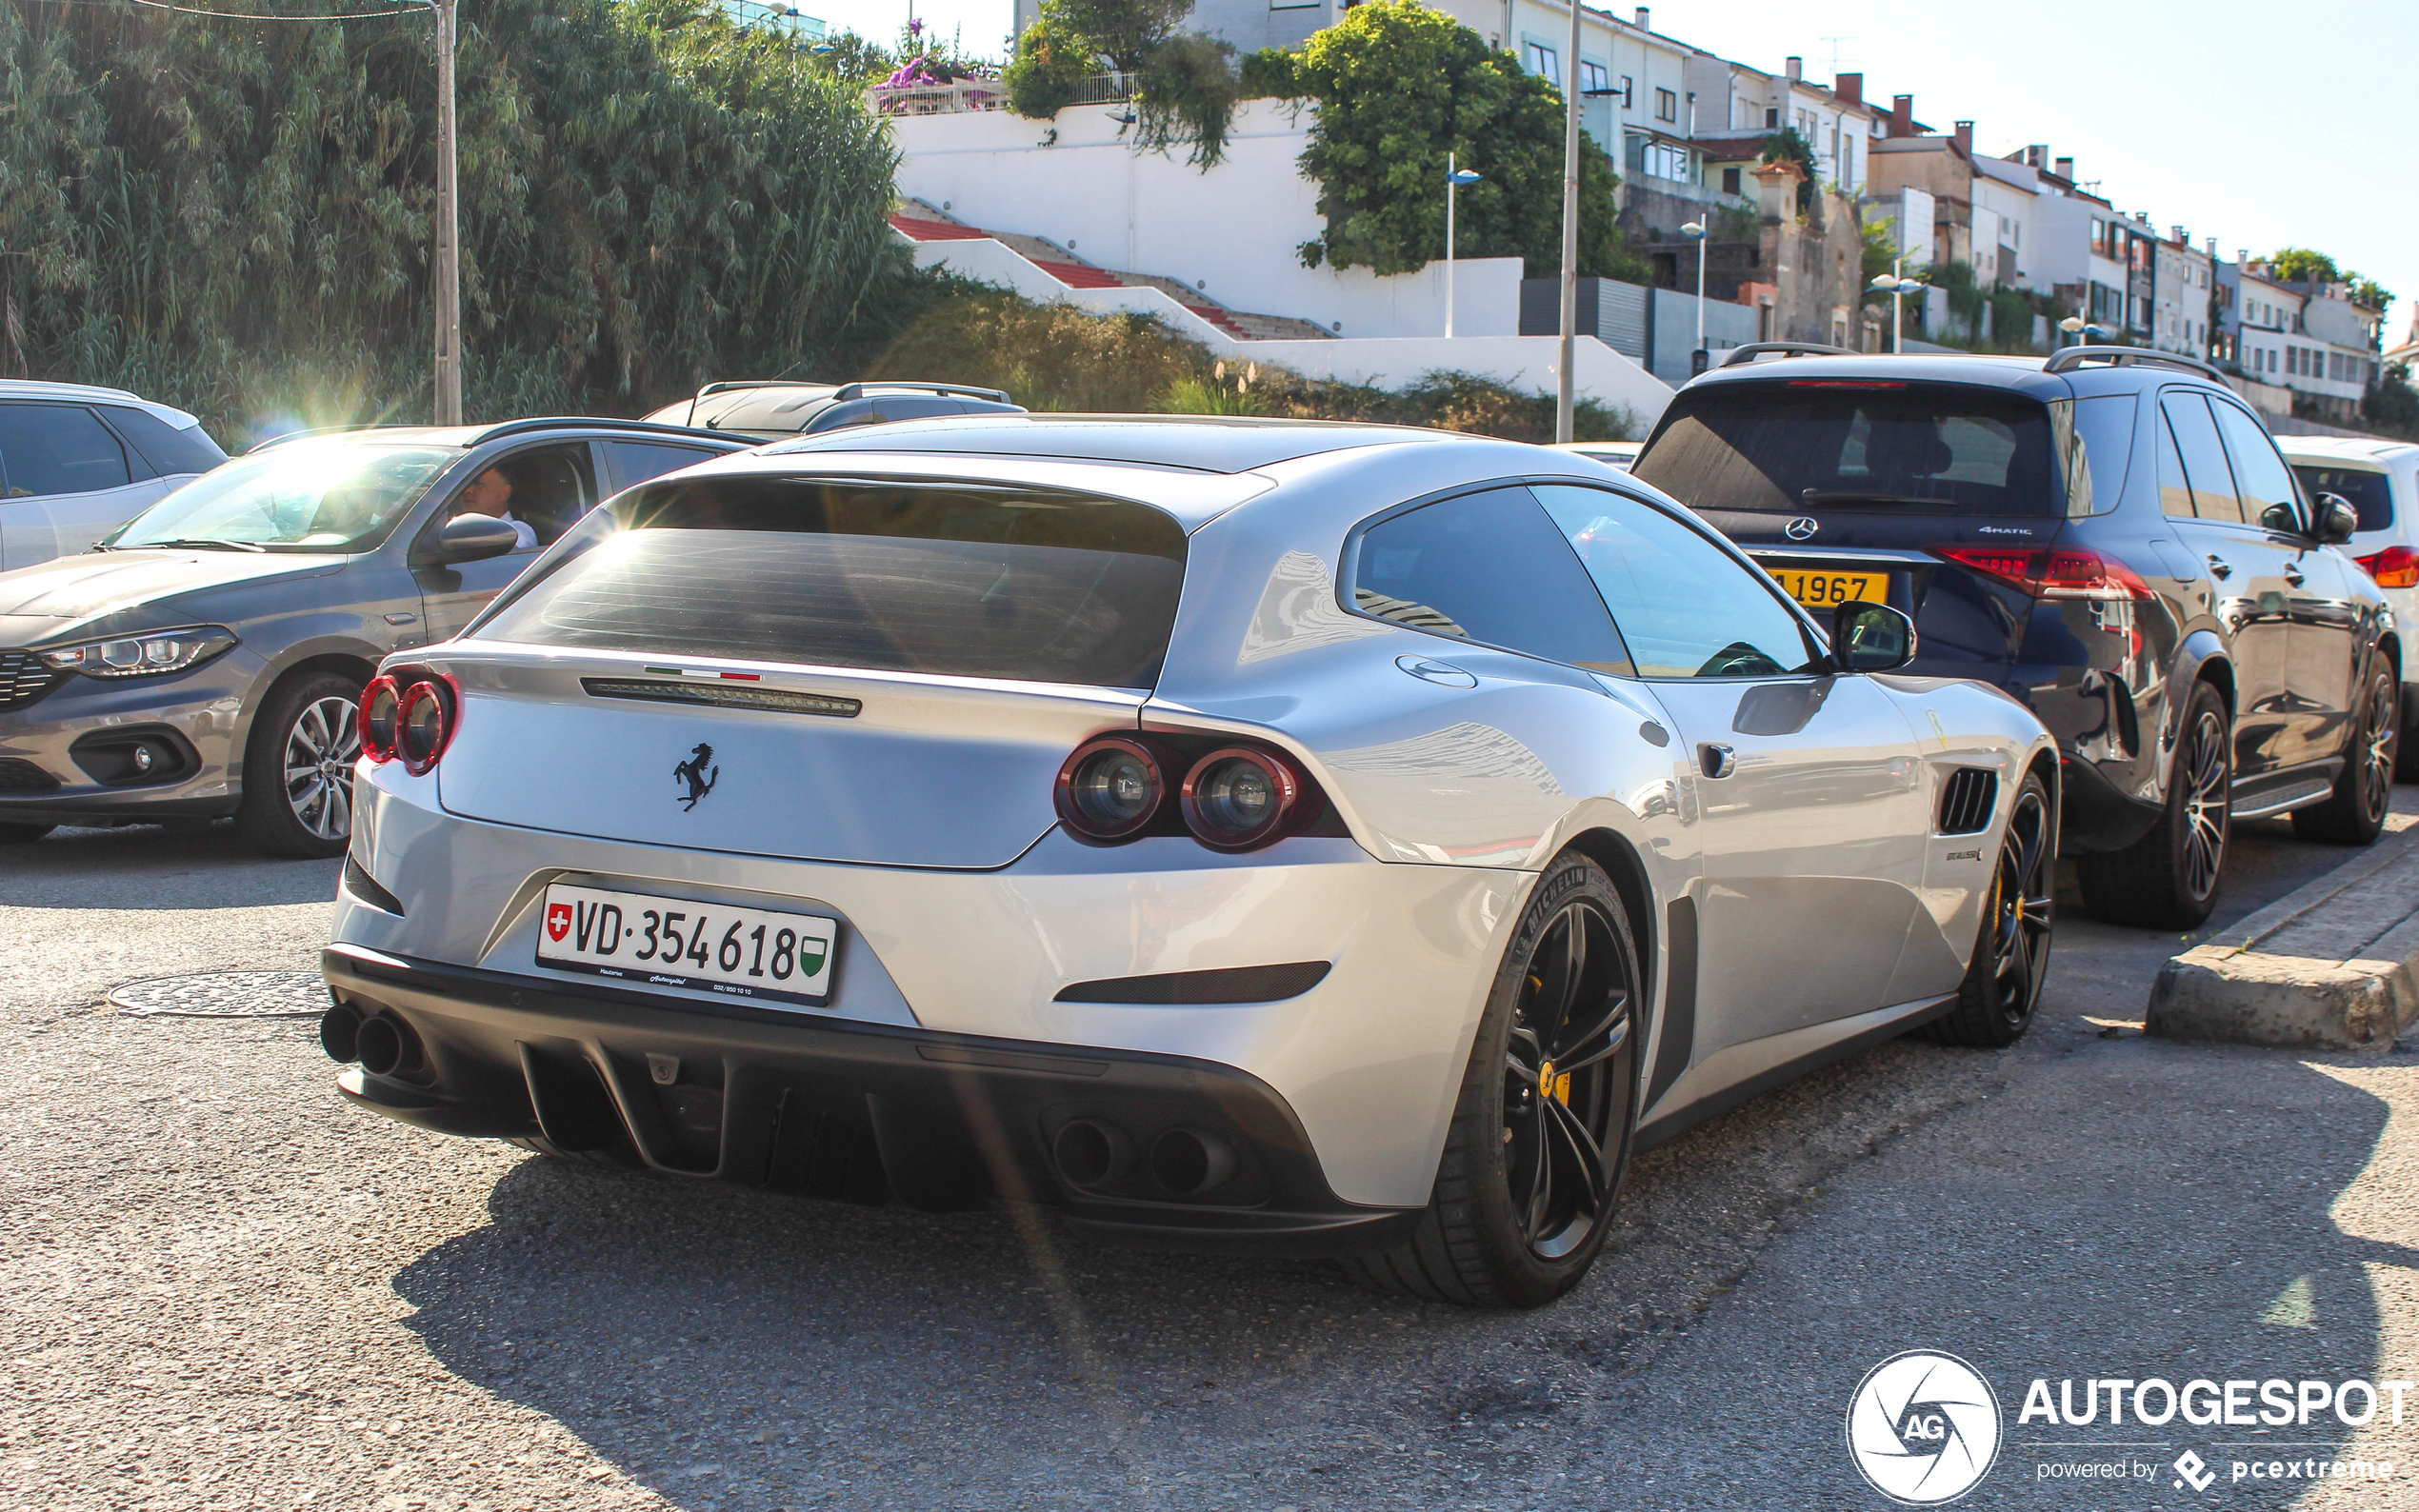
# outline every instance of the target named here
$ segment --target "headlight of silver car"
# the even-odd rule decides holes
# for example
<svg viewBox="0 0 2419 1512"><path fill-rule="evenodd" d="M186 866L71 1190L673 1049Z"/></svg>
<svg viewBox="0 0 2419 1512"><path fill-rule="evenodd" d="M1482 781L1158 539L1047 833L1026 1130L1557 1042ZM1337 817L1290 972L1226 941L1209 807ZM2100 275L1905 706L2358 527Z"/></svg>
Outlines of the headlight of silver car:
<svg viewBox="0 0 2419 1512"><path fill-rule="evenodd" d="M98 678L132 678L187 670L219 654L237 644L233 632L219 627L202 627L104 641L41 651L41 662L54 669L77 671Z"/></svg>

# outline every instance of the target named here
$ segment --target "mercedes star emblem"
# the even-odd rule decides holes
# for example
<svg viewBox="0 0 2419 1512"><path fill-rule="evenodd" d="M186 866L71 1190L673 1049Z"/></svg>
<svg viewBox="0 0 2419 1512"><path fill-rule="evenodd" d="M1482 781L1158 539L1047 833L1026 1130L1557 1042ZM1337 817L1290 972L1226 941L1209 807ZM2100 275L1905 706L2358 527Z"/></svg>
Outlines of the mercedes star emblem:
<svg viewBox="0 0 2419 1512"><path fill-rule="evenodd" d="M1801 516L1790 520L1784 528L1784 533L1792 541L1804 541L1811 538L1819 528L1819 522L1812 518Z"/></svg>

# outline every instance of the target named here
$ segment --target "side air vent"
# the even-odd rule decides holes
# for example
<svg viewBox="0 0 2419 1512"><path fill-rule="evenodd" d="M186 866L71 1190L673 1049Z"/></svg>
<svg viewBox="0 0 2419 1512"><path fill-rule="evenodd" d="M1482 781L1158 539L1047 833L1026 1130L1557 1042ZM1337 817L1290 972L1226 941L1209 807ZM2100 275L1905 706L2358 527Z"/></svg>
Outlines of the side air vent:
<svg viewBox="0 0 2419 1512"><path fill-rule="evenodd" d="M0 652L0 709L13 708L39 699L68 674L55 671L46 666L30 651L9 650Z"/></svg>
<svg viewBox="0 0 2419 1512"><path fill-rule="evenodd" d="M1948 835L1976 833L1987 828L1995 806L1997 777L1993 771L1978 768L1960 768L1950 772L1944 786L1938 830Z"/></svg>

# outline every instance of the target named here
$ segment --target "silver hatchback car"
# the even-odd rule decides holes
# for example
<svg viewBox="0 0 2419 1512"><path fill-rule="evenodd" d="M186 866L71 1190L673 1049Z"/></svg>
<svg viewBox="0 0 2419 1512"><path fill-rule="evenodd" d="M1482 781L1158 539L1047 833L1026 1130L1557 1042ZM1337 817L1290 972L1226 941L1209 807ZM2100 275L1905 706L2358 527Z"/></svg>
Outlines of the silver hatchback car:
<svg viewBox="0 0 2419 1512"><path fill-rule="evenodd" d="M1960 1044L2008 1045L2032 1019L2049 950L2059 769L2050 737L2013 699L1969 682L1902 676L1913 628L1889 607L1855 602L1818 622L1682 506L1595 463L1533 447L1384 427L1034 416L912 422L785 443L653 482L600 507L455 640L389 659L363 702L362 805L323 966L336 1001L321 1029L350 1099L417 1126L775 1190L943 1208L1006 1198L1145 1240L1346 1256L1371 1284L1470 1304L1535 1305L1575 1284L1601 1247L1628 1154L1823 1061L1923 1025Z"/></svg>
<svg viewBox="0 0 2419 1512"><path fill-rule="evenodd" d="M340 855L350 834L358 695L383 656L449 637L607 493L746 446L748 440L637 422L576 419L448 428L384 428L296 437L253 449L163 498L88 551L0 575L0 844L33 842L56 826L206 821L233 814L249 844L271 855Z"/></svg>

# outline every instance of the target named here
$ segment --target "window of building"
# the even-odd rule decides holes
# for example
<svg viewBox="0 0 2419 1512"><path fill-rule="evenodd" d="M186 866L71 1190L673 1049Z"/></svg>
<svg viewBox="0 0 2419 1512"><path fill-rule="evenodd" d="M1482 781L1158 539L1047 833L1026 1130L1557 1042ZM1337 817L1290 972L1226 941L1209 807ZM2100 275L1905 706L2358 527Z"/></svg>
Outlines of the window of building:
<svg viewBox="0 0 2419 1512"><path fill-rule="evenodd" d="M1611 92L1608 71L1603 65L1583 59L1580 65L1579 77L1580 87L1584 94L1594 95L1607 95Z"/></svg>
<svg viewBox="0 0 2419 1512"><path fill-rule="evenodd" d="M1561 81L1558 54L1555 50L1533 42L1525 45L1525 59L1529 71L1559 86Z"/></svg>
<svg viewBox="0 0 2419 1512"><path fill-rule="evenodd" d="M1722 169L1722 189L1726 194L1738 195L1742 193L1742 169L1736 167L1729 167Z"/></svg>
<svg viewBox="0 0 2419 1512"><path fill-rule="evenodd" d="M1677 97L1673 90L1659 89L1656 91L1656 115L1658 119L1668 122L1677 121Z"/></svg>
<svg viewBox="0 0 2419 1512"><path fill-rule="evenodd" d="M1659 141L1649 141L1645 144L1642 163L1643 170L1650 176L1680 182L1690 182L1689 154L1685 148Z"/></svg>
<svg viewBox="0 0 2419 1512"><path fill-rule="evenodd" d="M1768 108L1765 112L1765 129L1778 129L1780 123L1780 110L1776 108Z"/></svg>
<svg viewBox="0 0 2419 1512"><path fill-rule="evenodd" d="M1621 79L1620 98L1625 110L1634 108L1634 89L1632 76L1623 75Z"/></svg>

